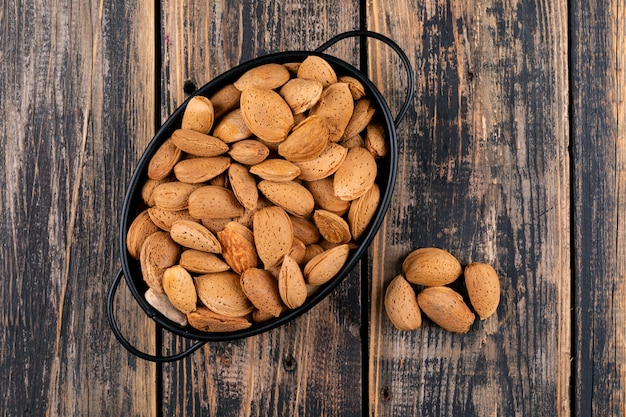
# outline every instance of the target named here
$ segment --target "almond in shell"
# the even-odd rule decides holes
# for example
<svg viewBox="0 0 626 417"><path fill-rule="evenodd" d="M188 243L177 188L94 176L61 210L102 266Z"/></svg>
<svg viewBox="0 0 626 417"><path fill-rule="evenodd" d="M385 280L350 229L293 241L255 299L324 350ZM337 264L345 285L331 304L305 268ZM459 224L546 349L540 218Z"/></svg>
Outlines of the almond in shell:
<svg viewBox="0 0 626 417"><path fill-rule="evenodd" d="M169 177L163 178L165 179L156 180L149 178L146 181L143 185L141 189L141 196L143 201L147 206L151 207L155 206L155 203L153 193L154 189L159 185L164 183L173 181L173 178Z"/></svg>
<svg viewBox="0 0 626 417"><path fill-rule="evenodd" d="M350 250L350 246L347 244L342 244L329 249L328 249L312 258L304 267L304 274L307 284L316 286L321 285L327 282L339 272L347 260Z"/></svg>
<svg viewBox="0 0 626 417"><path fill-rule="evenodd" d="M228 84L223 87L214 94L210 96L210 100L213 105L215 119L219 118L223 115L235 109L239 106L241 91L232 84Z"/></svg>
<svg viewBox="0 0 626 417"><path fill-rule="evenodd" d="M246 140L239 141L232 144L229 152L228 152L232 159L244 165L255 165L265 160L269 156L270 152L269 148L261 142L255 139L244 139Z"/></svg>
<svg viewBox="0 0 626 417"><path fill-rule="evenodd" d="M326 148L329 141L330 133L328 128L324 120L317 116L309 116L301 122L297 124L287 138L278 145L277 153L287 160L293 162L304 162L318 157Z"/></svg>
<svg viewBox="0 0 626 417"><path fill-rule="evenodd" d="M293 226L293 233L294 237L302 242L306 246L316 243L320 240L321 236L317 227L313 222L306 218L297 216L290 216L291 221Z"/></svg>
<svg viewBox="0 0 626 417"><path fill-rule="evenodd" d="M360 81L353 77L344 75L339 77L337 81L348 84L349 88L354 100L356 101L364 97L366 93L363 85Z"/></svg>
<svg viewBox="0 0 626 417"><path fill-rule="evenodd" d="M221 219L238 217L244 215L244 209L237 199L232 191L224 187L212 185L207 185L196 189L188 196L188 204L189 212L193 217L201 219Z"/></svg>
<svg viewBox="0 0 626 417"><path fill-rule="evenodd" d="M179 220L186 220L195 222L199 224L199 220L194 218L190 215L186 209L174 211L175 210L165 210L161 208L157 207L152 207L148 209L148 213L152 221L156 225L161 229L169 232L173 223Z"/></svg>
<svg viewBox="0 0 626 417"><path fill-rule="evenodd" d="M264 264L264 268L268 269L281 263L285 255L287 255L292 246L293 240L293 229L291 221L288 215L282 208L275 206L271 206L257 210L253 218L253 234L258 256Z"/></svg>
<svg viewBox="0 0 626 417"><path fill-rule="evenodd" d="M422 324L421 314L414 289L411 286L402 275L398 275L392 281L387 288L385 293L384 304L387 315L396 328L400 330L415 330Z"/></svg>
<svg viewBox="0 0 626 417"><path fill-rule="evenodd" d="M313 213L313 220L323 238L328 242L336 244L348 243L351 239L351 235L348 223L343 218L336 214L326 210L318 209Z"/></svg>
<svg viewBox="0 0 626 417"><path fill-rule="evenodd" d="M315 204L313 197L309 191L302 185L294 181L282 182L263 180L258 185L259 190L268 200L292 214L299 216L307 216L313 211Z"/></svg>
<svg viewBox="0 0 626 417"><path fill-rule="evenodd" d="M170 235L172 239L183 247L211 253L221 253L222 249L219 241L212 232L202 225L192 221L184 220L180 220L172 224Z"/></svg>
<svg viewBox="0 0 626 417"><path fill-rule="evenodd" d="M435 323L441 327L449 331L459 333L467 333L476 318L464 301L461 295L449 287L441 286L424 288L417 296L418 304L422 312Z"/></svg>
<svg viewBox="0 0 626 417"><path fill-rule="evenodd" d="M317 115L323 118L326 122L329 128L330 135L329 137L330 141L335 142L339 141L343 136L346 128L353 114L354 108L354 102L351 93L347 84L343 83L335 83L325 88L325 89L316 105L310 111L310 115Z"/></svg>
<svg viewBox="0 0 626 417"><path fill-rule="evenodd" d="M173 306L166 294L158 292L151 288L148 288L144 295L147 302L160 313L170 320L182 326L186 326L188 323L186 315Z"/></svg>
<svg viewBox="0 0 626 417"><path fill-rule="evenodd" d="M354 240L358 240L369 225L375 214L380 201L380 188L375 182L366 193L351 203L348 214L348 222L350 226L350 230Z"/></svg>
<svg viewBox="0 0 626 417"><path fill-rule="evenodd" d="M134 259L139 259L142 245L148 236L160 230L158 226L152 221L148 213L148 208L137 215L129 227L126 238L126 245L129 253Z"/></svg>
<svg viewBox="0 0 626 417"><path fill-rule="evenodd" d="M254 307L244 293L240 283L240 276L232 271L227 271L218 273L204 274L195 278L195 282L197 295L203 305L207 307L212 311L221 315L229 317L242 317L252 312Z"/></svg>
<svg viewBox="0 0 626 417"><path fill-rule="evenodd" d="M173 306L184 314L188 313L196 309L197 296L192 276L181 265L175 265L164 270L163 279L163 285L164 291Z"/></svg>
<svg viewBox="0 0 626 417"><path fill-rule="evenodd" d="M217 313L204 306L200 306L194 311L187 314L187 318L189 325L199 330L206 332L232 332L246 329L251 327L252 323L244 317L229 317Z"/></svg>
<svg viewBox="0 0 626 417"><path fill-rule="evenodd" d="M142 246L140 254L140 264L143 279L149 287L154 289L156 292L163 293L163 274L166 269L176 264L179 258L181 250L179 245L175 243L167 232L159 231L147 237Z"/></svg>
<svg viewBox="0 0 626 417"><path fill-rule="evenodd" d="M181 123L181 128L185 129L189 129L207 134L212 128L214 121L214 111L213 106L209 98L202 96L195 96L190 98L184 111Z"/></svg>
<svg viewBox="0 0 626 417"><path fill-rule="evenodd" d="M278 282L279 293L282 300L288 308L293 309L300 307L303 304L307 297L307 288L301 268L294 259L287 255L284 259L279 273Z"/></svg>
<svg viewBox="0 0 626 417"><path fill-rule="evenodd" d="M342 215L348 211L351 206L350 202L338 198L334 193L333 177L331 176L319 180L306 182L304 185L311 193L317 206L322 209L335 213L335 214Z"/></svg>
<svg viewBox="0 0 626 417"><path fill-rule="evenodd" d="M279 92L280 94L288 104L294 114L300 114L308 110L315 105L321 96L323 89L322 83L316 80L312 80L300 78L295 78L290 80L282 86Z"/></svg>
<svg viewBox="0 0 626 417"><path fill-rule="evenodd" d="M148 177L155 180L165 179L171 173L175 164L182 158L182 151L174 143L170 137L159 146L157 150L151 158L148 167Z"/></svg>
<svg viewBox="0 0 626 417"><path fill-rule="evenodd" d="M253 86L263 87L269 89L276 89L282 86L290 79L290 74L287 68L281 64L273 63L266 64L260 65L246 71L233 85L242 92L248 87Z"/></svg>
<svg viewBox="0 0 626 417"><path fill-rule="evenodd" d="M491 265L480 262L473 262L465 267L464 274L464 279L471 305L482 320L486 319L495 313L499 304L500 294L500 284L497 273Z"/></svg>
<svg viewBox="0 0 626 417"><path fill-rule="evenodd" d="M240 105L243 119L248 127L258 138L271 143L279 142L285 139L290 131L294 124L293 114L289 106L279 94L272 90L267 88L255 86L251 86L244 89L241 94Z"/></svg>
<svg viewBox="0 0 626 417"><path fill-rule="evenodd" d="M231 188L235 196L244 208L248 210L254 210L257 206L259 194L255 178L253 176L245 166L234 162L229 168L228 173L228 177Z"/></svg>
<svg viewBox="0 0 626 417"><path fill-rule="evenodd" d="M349 150L345 160L335 173L334 180L334 194L342 200L350 201L360 197L368 191L374 183L377 173L377 164L375 159L366 149L357 147Z"/></svg>
<svg viewBox="0 0 626 417"><path fill-rule="evenodd" d="M300 168L301 172L298 178L304 181L313 181L328 177L336 172L345 160L348 152L348 149L338 144L330 142L326 147L322 153L316 158L302 162L296 162L295 164Z"/></svg>
<svg viewBox="0 0 626 417"><path fill-rule="evenodd" d="M179 129L174 131L171 137L172 142L183 151L191 155L197 156L208 157L218 156L226 153L229 149L228 145L218 138L213 136L187 129Z"/></svg>
<svg viewBox="0 0 626 417"><path fill-rule="evenodd" d="M221 245L223 258L234 271L239 274L243 273L246 269L258 267L258 259L252 231L246 227L236 222L229 222L217 235Z"/></svg>
<svg viewBox="0 0 626 417"><path fill-rule="evenodd" d="M355 101L353 113L343 134L343 138L350 138L360 133L365 130L375 114L375 109L371 104L371 99L365 97Z"/></svg>
<svg viewBox="0 0 626 417"><path fill-rule="evenodd" d="M191 273L202 274L228 271L230 267L221 257L216 254L192 249L186 249L181 253L179 263L181 266Z"/></svg>
<svg viewBox="0 0 626 417"><path fill-rule="evenodd" d="M213 132L213 135L228 144L241 140L249 138L253 135L244 120L240 109L235 109L222 117L217 123Z"/></svg>
<svg viewBox="0 0 626 417"><path fill-rule="evenodd" d="M300 64L297 71L297 78L316 80L320 82L325 87L337 82L338 78L336 73L332 66L323 58L315 55L311 55L304 59Z"/></svg>
<svg viewBox="0 0 626 417"><path fill-rule="evenodd" d="M155 206L162 209L175 211L187 209L189 205L189 197L199 186L195 184L190 184L177 181L173 181L169 182L166 182L155 187L152 193L152 197L154 200Z"/></svg>
<svg viewBox="0 0 626 417"><path fill-rule="evenodd" d="M292 181L300 175L300 168L295 164L284 159L276 158L271 158L250 167L250 173L251 173L263 179L278 182L283 182Z"/></svg>
<svg viewBox="0 0 626 417"><path fill-rule="evenodd" d="M451 254L443 249L427 247L416 249L409 254L403 262L402 267L406 279L411 283L426 286L441 286L449 284L456 280L462 273L462 268L460 262Z"/></svg>
<svg viewBox="0 0 626 417"><path fill-rule="evenodd" d="M230 165L230 158L223 156L217 156L215 157L196 157L179 161L174 167L174 172L177 179L182 182L195 184L198 183L202 183L211 180L227 170Z"/></svg>
<svg viewBox="0 0 626 417"><path fill-rule="evenodd" d="M378 158L386 156L388 152L388 147L385 134L385 130L381 122L375 121L367 125L366 131L365 148L376 158Z"/></svg>
<svg viewBox="0 0 626 417"><path fill-rule="evenodd" d="M279 292L277 280L266 270L257 268L251 268L244 271L240 277L240 281L243 291L250 301L258 310L269 313L273 317L277 317L283 312L284 306Z"/></svg>

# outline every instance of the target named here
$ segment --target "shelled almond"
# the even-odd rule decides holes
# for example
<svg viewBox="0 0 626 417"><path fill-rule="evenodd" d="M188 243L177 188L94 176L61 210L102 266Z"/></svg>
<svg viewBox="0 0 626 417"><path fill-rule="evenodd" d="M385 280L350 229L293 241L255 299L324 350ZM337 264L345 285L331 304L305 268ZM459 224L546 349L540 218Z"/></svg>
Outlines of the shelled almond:
<svg viewBox="0 0 626 417"><path fill-rule="evenodd" d="M179 126L157 149L149 162L146 182L142 188L142 199L146 206L128 230L127 239L129 253L140 261L144 279L149 287L151 305L183 326L185 322L202 331L217 332L244 329L259 320L266 320L301 306L311 294L334 277L342 268L374 216L380 200L380 191L375 182L378 172L378 159L387 150L384 130L363 85L354 77L338 76L332 66L321 57L312 55L300 63L266 64L250 69L238 79L208 97L194 96L188 101ZM368 147L362 137L369 137Z"/></svg>

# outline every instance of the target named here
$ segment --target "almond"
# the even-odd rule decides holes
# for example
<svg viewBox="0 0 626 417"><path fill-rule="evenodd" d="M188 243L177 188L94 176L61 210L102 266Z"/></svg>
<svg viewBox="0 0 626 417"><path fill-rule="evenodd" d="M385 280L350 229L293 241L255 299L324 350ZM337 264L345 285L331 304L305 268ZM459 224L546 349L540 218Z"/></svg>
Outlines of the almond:
<svg viewBox="0 0 626 417"><path fill-rule="evenodd" d="M448 287L440 286L426 288L419 293L417 297L419 307L423 313L439 326L449 331L459 333L467 333L474 321L475 317L463 300L462 296L455 291Z"/></svg>
<svg viewBox="0 0 626 417"><path fill-rule="evenodd" d="M265 160L269 156L270 152L269 148L261 142L255 139L244 139L246 140L239 141L232 144L229 152L228 152L232 159L244 165L255 165Z"/></svg>
<svg viewBox="0 0 626 417"><path fill-rule="evenodd" d="M250 210L256 209L258 201L258 190L255 178L253 176L245 166L234 162L229 168L228 173L228 177L233 193L239 202L245 209Z"/></svg>
<svg viewBox="0 0 626 417"><path fill-rule="evenodd" d="M240 106L243 118L247 126L257 137L268 142L279 142L285 139L291 129L294 125L293 115L289 106L279 94L272 90L267 88L255 86L251 86L245 88L242 92L240 102Z"/></svg>
<svg viewBox="0 0 626 417"><path fill-rule="evenodd" d="M330 134L329 140L333 142L339 141L343 136L346 128L353 114L354 108L354 102L348 85L344 83L335 83L325 88L319 100L316 104L310 111L310 115L317 115L323 118L328 126Z"/></svg>
<svg viewBox="0 0 626 417"><path fill-rule="evenodd" d="M160 313L170 320L182 326L186 326L188 323L186 315L174 307L166 294L158 292L151 288L148 288L144 295L147 302Z"/></svg>
<svg viewBox="0 0 626 417"><path fill-rule="evenodd" d="M500 296L500 284L497 273L491 265L479 262L473 262L465 267L464 274L464 279L471 305L479 316L482 321L495 313L499 304Z"/></svg>
<svg viewBox="0 0 626 417"><path fill-rule="evenodd" d="M183 151L191 155L197 156L208 157L218 156L224 154L229 150L228 145L218 138L188 129L177 129L172 135L171 139L174 144Z"/></svg>
<svg viewBox="0 0 626 417"><path fill-rule="evenodd" d="M148 213L153 223L161 229L169 232L173 223L179 220L185 220L192 221L197 223L200 221L190 215L187 209L179 210L166 210L159 207L152 207L148 209Z"/></svg>
<svg viewBox="0 0 626 417"><path fill-rule="evenodd" d="M317 207L334 213L338 215L342 215L348 211L351 205L349 201L342 200L334 194L334 179L332 176L313 181L309 181L304 184L307 189L311 192Z"/></svg>
<svg viewBox="0 0 626 417"><path fill-rule="evenodd" d="M357 100L354 104L354 108L353 113L346 127L342 136L344 138L350 138L360 133L365 130L375 114L375 109L371 104L371 100L366 97Z"/></svg>
<svg viewBox="0 0 626 417"><path fill-rule="evenodd" d="M190 98L184 111L181 123L181 128L197 131L206 134L211 130L214 120L214 111L213 106L209 98L201 96L195 96Z"/></svg>
<svg viewBox="0 0 626 417"><path fill-rule="evenodd" d="M273 206L260 209L254 214L253 221L253 232L254 240L258 255L266 269L280 264L291 248L293 241L293 230L291 220L285 211L279 207Z"/></svg>
<svg viewBox="0 0 626 417"><path fill-rule="evenodd" d="M384 304L387 315L396 328L400 330L415 330L422 324L421 314L416 295L414 290L402 275L397 275L391 282L387 288L384 299Z"/></svg>
<svg viewBox="0 0 626 417"><path fill-rule="evenodd" d="M345 160L348 150L344 147L335 143L329 143L324 151L316 158L302 162L296 162L295 164L301 169L301 173L298 178L304 181L313 181L327 177L335 173L335 172Z"/></svg>
<svg viewBox="0 0 626 417"><path fill-rule="evenodd" d="M189 184L178 181L172 181L161 184L154 188L152 195L156 207L167 210L177 211L187 209L189 205L189 197L199 186L195 184Z"/></svg>
<svg viewBox="0 0 626 417"><path fill-rule="evenodd" d="M230 266L219 256L213 253L191 249L186 249L181 254L179 264L191 273L202 274L217 272L223 272L229 270Z"/></svg>
<svg viewBox="0 0 626 417"><path fill-rule="evenodd" d="M329 242L337 244L347 243L351 241L351 235L349 227L347 223L343 218L336 214L326 210L318 209L313 213L313 220L323 238Z"/></svg>
<svg viewBox="0 0 626 417"><path fill-rule="evenodd" d="M284 303L288 308L293 309L300 307L303 304L307 297L307 289L301 268L294 259L287 255L284 259L280 269L278 281L279 294Z"/></svg>
<svg viewBox="0 0 626 417"><path fill-rule="evenodd" d="M267 64L260 65L246 71L234 84L235 87L241 91L243 91L248 87L253 86L262 87L273 90L282 86L289 80L290 76L289 72L285 66L275 63L269 63Z"/></svg>
<svg viewBox="0 0 626 417"><path fill-rule="evenodd" d="M321 96L323 89L322 83L316 80L311 80L300 78L295 78L290 80L282 86L279 92L280 94L288 104L295 115L303 113L315 105Z"/></svg>
<svg viewBox="0 0 626 417"><path fill-rule="evenodd" d="M158 226L152 221L148 213L148 208L137 215L129 227L126 238L126 243L127 249L131 256L136 259L139 259L142 245L148 236L160 230Z"/></svg>
<svg viewBox="0 0 626 417"><path fill-rule="evenodd" d="M410 253L404 260L402 267L405 276L408 281L414 284L426 286L441 286L449 284L456 280L462 273L462 268L460 262L451 254L443 249L435 248L418 248Z"/></svg>
<svg viewBox="0 0 626 417"><path fill-rule="evenodd" d="M174 143L170 137L162 143L151 158L148 167L148 177L152 179L159 180L168 176L172 171L174 166L180 159L182 155L182 151Z"/></svg>
<svg viewBox="0 0 626 417"><path fill-rule="evenodd" d="M258 185L259 190L268 200L292 214L299 216L307 216L313 211L315 204L313 197L309 191L302 185L294 181L282 182L263 180Z"/></svg>
<svg viewBox="0 0 626 417"><path fill-rule="evenodd" d="M196 309L197 296L193 280L189 272L179 265L175 265L165 270L163 276L163 286L165 293L173 306L184 314L188 313Z"/></svg>
<svg viewBox="0 0 626 417"><path fill-rule="evenodd" d="M172 224L170 235L174 241L187 248L198 250L211 253L221 253L222 249L220 243L213 233L211 232L204 226L195 222L186 220L179 220Z"/></svg>
<svg viewBox="0 0 626 417"><path fill-rule="evenodd" d="M212 311L209 308L201 306L194 311L187 314L187 317L189 325L203 332L231 332L243 330L251 327L252 323L243 317L228 317Z"/></svg>
<svg viewBox="0 0 626 417"><path fill-rule="evenodd" d="M233 110L239 106L241 91L232 84L228 84L209 97L214 109L214 115L216 120L225 114Z"/></svg>
<svg viewBox="0 0 626 417"><path fill-rule="evenodd" d="M283 182L292 181L300 175L301 171L297 165L284 159L276 158L271 158L250 167L250 173L251 173L263 179L278 182Z"/></svg>
<svg viewBox="0 0 626 417"><path fill-rule="evenodd" d="M224 115L218 122L212 134L227 144L249 138L253 135L244 120L240 109L236 109Z"/></svg>
<svg viewBox="0 0 626 417"><path fill-rule="evenodd" d="M279 155L292 162L304 162L318 157L326 148L329 141L330 133L328 127L322 118L315 116L309 116L295 126L287 138L279 144L277 150Z"/></svg>
<svg viewBox="0 0 626 417"><path fill-rule="evenodd" d="M377 164L373 156L364 148L357 147L348 150L346 158L336 172L334 178L334 194L339 198L343 200L350 201L360 197L368 191L374 183L377 173Z"/></svg>
<svg viewBox="0 0 626 417"><path fill-rule="evenodd" d="M350 248L348 244L341 244L343 245L336 246L321 253L312 258L304 267L304 274L307 284L312 285L321 285L327 282L339 272L347 260L349 254Z"/></svg>
<svg viewBox="0 0 626 417"><path fill-rule="evenodd" d="M358 240L369 225L375 214L380 201L380 190L377 184L375 182L366 193L352 202L349 209L348 216L348 221L353 239Z"/></svg>
<svg viewBox="0 0 626 417"><path fill-rule="evenodd" d="M297 71L297 78L316 80L320 82L325 87L337 82L337 76L335 71L327 61L321 57L315 55L311 55L304 59L300 64Z"/></svg>
<svg viewBox="0 0 626 417"><path fill-rule="evenodd" d="M239 274L243 273L246 269L253 268L258 265L258 259L252 231L240 224L235 222L229 222L222 231L218 232L217 236L221 245L223 258L234 271Z"/></svg>
<svg viewBox="0 0 626 417"><path fill-rule="evenodd" d="M207 185L196 189L188 196L188 204L189 212L193 217L201 219L220 219L238 217L244 215L244 209L237 199L232 191L223 187L212 185Z"/></svg>
<svg viewBox="0 0 626 417"><path fill-rule="evenodd" d="M203 304L211 310L221 315L229 317L241 317L250 313L254 307L244 293L240 283L240 278L238 274L230 271L216 273L204 274L195 278L196 289L198 297Z"/></svg>
<svg viewBox="0 0 626 417"><path fill-rule="evenodd" d="M177 179L182 182L195 184L198 183L202 183L211 180L227 170L230 165L230 158L222 156L217 156L215 157L196 157L179 161L174 167L174 172Z"/></svg>
<svg viewBox="0 0 626 417"><path fill-rule="evenodd" d="M279 293L278 284L276 280L268 271L257 268L251 268L244 271L240 277L240 283L245 294L251 302L258 310L269 313L273 317L277 317L282 313L284 306Z"/></svg>
<svg viewBox="0 0 626 417"><path fill-rule="evenodd" d="M142 246L140 254L140 263L143 279L149 287L160 293L164 293L162 280L164 271L177 263L181 252L180 246L173 241L167 232L158 231L147 237Z"/></svg>

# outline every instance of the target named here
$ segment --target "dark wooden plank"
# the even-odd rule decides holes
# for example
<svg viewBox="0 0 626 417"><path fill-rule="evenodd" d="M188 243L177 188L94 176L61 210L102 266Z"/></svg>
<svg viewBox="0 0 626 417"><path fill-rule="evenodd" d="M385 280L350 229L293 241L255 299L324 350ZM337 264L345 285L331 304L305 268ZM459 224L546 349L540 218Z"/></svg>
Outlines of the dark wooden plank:
<svg viewBox="0 0 626 417"><path fill-rule="evenodd" d="M122 5L81 1L70 4L37 2L2 4L0 24L0 55L5 64L0 74L0 152L2 163L0 208L1 264L0 299L3 305L0 315L0 381L5 389L0 405L3 416L41 415L98 415L155 415L155 366L131 359L110 333L105 313L105 299L109 284L118 268L117 225L126 185L138 153L154 130L153 5ZM149 348L154 337L149 324L127 292L120 291L118 314L135 331L140 347Z"/></svg>
<svg viewBox="0 0 626 417"><path fill-rule="evenodd" d="M373 250L369 368L370 415L569 415L570 337L570 248L569 219L567 2L490 2L429 1L370 2L367 9L368 27L393 37L407 51L416 70L416 102L399 130L400 170L392 209L388 212L386 226ZM383 294L389 281L401 271L401 261L413 248L435 246L449 250L464 264L477 260L493 264L502 282L501 303L494 317L474 323L468 335L450 334L427 320L414 333L395 330L383 311ZM398 87L394 61L383 52L370 54L370 67L381 67L374 77L396 109L404 95Z"/></svg>
<svg viewBox="0 0 626 417"><path fill-rule="evenodd" d="M622 1L590 2L574 1L571 6L572 141L573 156L575 247L577 255L575 259L575 338L576 364L574 372L574 411L577 416L599 415L624 416L626 408L626 387L623 368L626 355L626 341L624 331L624 318L626 314L625 245L623 220L625 203L624 194L626 168L624 159L626 132L626 105L624 99L626 80L624 69L626 62L626 10Z"/></svg>
<svg viewBox="0 0 626 417"><path fill-rule="evenodd" d="M360 275L357 269L332 295L311 311L288 325L262 335L230 343L211 343L186 360L163 366L163 415L217 415L221 416L260 415L267 416L298 415L361 416L361 398ZM163 30L163 57L162 118L167 117L185 98L185 81L200 86L243 61L273 52L314 49L336 33L357 28L359 23L358 3L326 1L309 3L293 1L263 2L189 2L182 6L175 2L162 4ZM356 41L346 41L329 52L354 64L359 63ZM189 343L165 334L165 352L181 351Z"/></svg>

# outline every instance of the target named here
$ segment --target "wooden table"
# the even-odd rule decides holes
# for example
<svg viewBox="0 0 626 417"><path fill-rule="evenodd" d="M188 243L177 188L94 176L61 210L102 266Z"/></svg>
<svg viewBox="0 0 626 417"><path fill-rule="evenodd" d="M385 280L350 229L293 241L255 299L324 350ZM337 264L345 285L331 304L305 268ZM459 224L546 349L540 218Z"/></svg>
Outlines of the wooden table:
<svg viewBox="0 0 626 417"><path fill-rule="evenodd" d="M0 381L5 391L0 403L3 416L248 416L442 416L625 415L626 405L626 240L624 222L626 215L626 6L618 0L528 2L514 1L305 1L114 2L77 0L69 2L5 2L0 9L0 145L1 281ZM361 27L392 37L407 54L416 72L415 98L398 129L399 170L393 198L384 223L364 260L334 292L313 310L281 328L245 340L208 344L183 361L158 365L133 357L115 340L106 318L106 293L120 265L118 219L133 167L161 123L197 87L246 60L273 52L314 49L336 34ZM384 313L383 292L412 248L438 246L455 254L463 264L478 260L494 265L502 282L501 303L495 316L475 323L467 335L448 333L427 320L413 332L396 331ZM328 52L365 70L396 113L406 94L406 78L397 57L383 43L346 40ZM123 283L116 304L116 315L123 318L123 330L140 349L166 354L184 349L190 342L157 330Z"/></svg>

